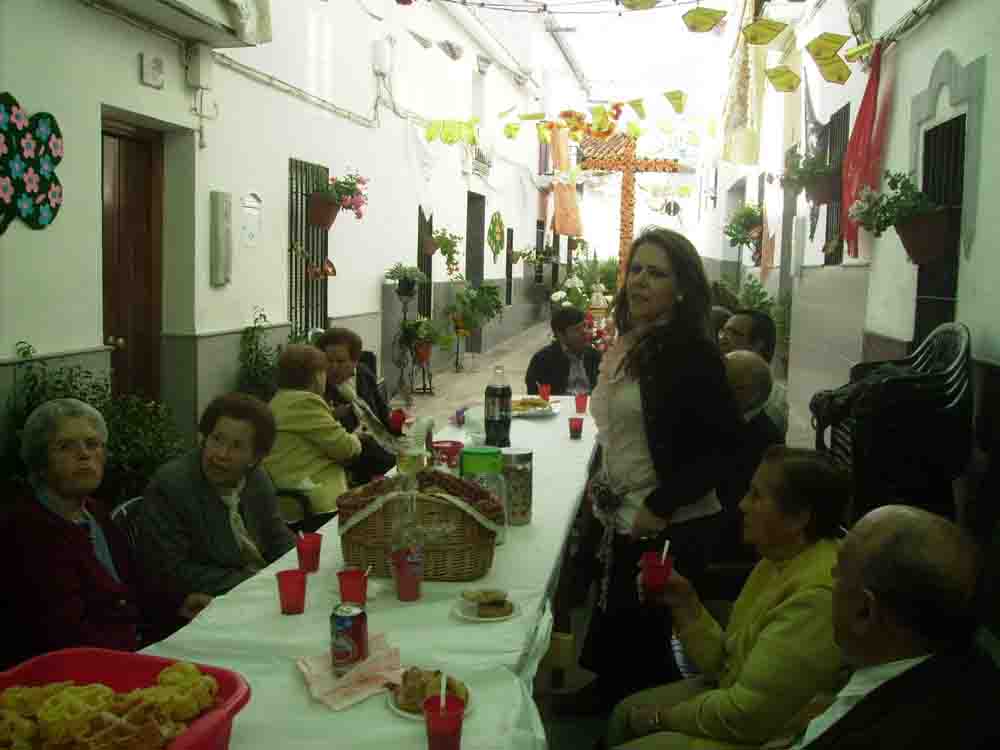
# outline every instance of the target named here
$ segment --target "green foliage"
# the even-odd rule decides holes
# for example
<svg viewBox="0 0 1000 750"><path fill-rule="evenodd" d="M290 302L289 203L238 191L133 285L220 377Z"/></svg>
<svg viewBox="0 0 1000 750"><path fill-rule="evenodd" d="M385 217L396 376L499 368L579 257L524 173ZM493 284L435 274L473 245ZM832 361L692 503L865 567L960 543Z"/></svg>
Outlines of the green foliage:
<svg viewBox="0 0 1000 750"><path fill-rule="evenodd" d="M442 227L434 231L432 235L432 241L435 247L440 250L446 262L446 271L449 278L455 277L459 272L458 249L458 245L463 239L462 235L455 234Z"/></svg>
<svg viewBox="0 0 1000 750"><path fill-rule="evenodd" d="M601 260L590 258L574 263L574 274L583 281L585 290L591 290L594 285L598 283L602 284L606 294L614 294L617 288L617 282L619 267L618 258L608 258Z"/></svg>
<svg viewBox="0 0 1000 750"><path fill-rule="evenodd" d="M461 322L461 328L470 331L477 330L494 318L502 317L503 305L499 290L495 285L485 283L477 287L473 286L467 286L458 290L454 301L445 308L445 312L452 316L453 322Z"/></svg>
<svg viewBox="0 0 1000 750"><path fill-rule="evenodd" d="M779 342L783 341L787 344L791 340L792 320L792 296L791 292L786 292L775 301L772 308L772 315L775 323L777 338Z"/></svg>
<svg viewBox="0 0 1000 750"><path fill-rule="evenodd" d="M393 281L401 281L408 280L418 284L427 283L430 279L420 270L414 266L407 266L397 261L385 274L385 279Z"/></svg>
<svg viewBox="0 0 1000 750"><path fill-rule="evenodd" d="M401 320L400 325L400 341L411 350L416 345L422 343L429 343L447 350L452 344L454 340L447 330L447 324L434 321L428 318L418 316L415 320Z"/></svg>
<svg viewBox="0 0 1000 750"><path fill-rule="evenodd" d="M268 344L265 337L265 327L269 321L262 308L256 307L254 313L253 323L244 329L241 335L239 361L238 390L257 397L266 402L270 400L277 390L276 379L277 360L280 353L280 347Z"/></svg>
<svg viewBox="0 0 1000 750"><path fill-rule="evenodd" d="M828 164L824 156L816 155L807 155L804 159L797 151L786 157L785 170L780 182L784 186L791 187L798 191L821 180L840 173L841 169L841 164L832 165Z"/></svg>
<svg viewBox="0 0 1000 750"><path fill-rule="evenodd" d="M730 240L731 247L749 248L753 246L759 237L763 221L762 211L759 207L747 204L735 210L731 216L729 221L723 228L724 235Z"/></svg>
<svg viewBox="0 0 1000 750"><path fill-rule="evenodd" d="M729 299L731 303L723 305L730 308L758 310L769 315L773 314L775 300L767 291L763 284L753 274L747 273L739 290L734 288L731 283L725 280L718 282L718 286L724 290L722 294L716 294L717 299ZM733 305L731 300L735 300L737 304Z"/></svg>
<svg viewBox="0 0 1000 750"><path fill-rule="evenodd" d="M918 216L933 212L938 207L928 196L918 189L908 173L902 172L886 172L888 192L877 193L866 186L860 190L855 201L849 209L849 218L873 233L875 237L879 237L889 228Z"/></svg>
<svg viewBox="0 0 1000 750"><path fill-rule="evenodd" d="M168 409L164 404L134 395L114 396L109 373L92 371L80 365L51 366L45 360L33 360L36 351L28 342L17 342L16 351L21 360L14 368L14 385L6 406L6 429L2 474L12 478L26 479L26 470L20 459L20 436L28 416L39 406L49 400L60 398L76 398L89 404L103 414L109 431L108 454L104 481L97 494L115 504L141 493L146 483L158 467L182 453L185 447Z"/></svg>

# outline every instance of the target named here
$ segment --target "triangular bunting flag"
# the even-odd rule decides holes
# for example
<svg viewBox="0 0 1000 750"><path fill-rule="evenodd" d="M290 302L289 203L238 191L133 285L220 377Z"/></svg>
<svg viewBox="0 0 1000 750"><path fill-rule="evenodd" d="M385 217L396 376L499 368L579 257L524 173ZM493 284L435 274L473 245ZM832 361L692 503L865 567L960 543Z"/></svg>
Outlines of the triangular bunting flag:
<svg viewBox="0 0 1000 750"><path fill-rule="evenodd" d="M505 125L503 131L506 138L513 140L518 136L522 124L518 122L510 122Z"/></svg>
<svg viewBox="0 0 1000 750"><path fill-rule="evenodd" d="M806 48L812 58L818 63L822 60L828 59L836 55L849 39L847 35L836 34L827 32L821 34L806 45Z"/></svg>
<svg viewBox="0 0 1000 750"><path fill-rule="evenodd" d="M601 104L590 109L593 119L592 126L595 130L602 131L607 130L610 126L610 119L607 109Z"/></svg>
<svg viewBox="0 0 1000 750"><path fill-rule="evenodd" d="M502 119L507 117L513 113L517 106L515 105L502 112L497 115L498 119Z"/></svg>
<svg viewBox="0 0 1000 750"><path fill-rule="evenodd" d="M817 61L817 65L822 76L826 81L837 84L844 84L851 77L852 71L845 61L840 56L836 56L822 61Z"/></svg>
<svg viewBox="0 0 1000 750"><path fill-rule="evenodd" d="M715 28L727 14L728 12L709 8L698 7L689 11L682 16L682 20L690 31L697 33L703 33L708 32Z"/></svg>
<svg viewBox="0 0 1000 750"><path fill-rule="evenodd" d="M630 100L628 103L639 119L646 119L646 114L644 106L644 99L638 99Z"/></svg>
<svg viewBox="0 0 1000 750"><path fill-rule="evenodd" d="M780 92L790 92L796 90L801 83L801 77L786 65L781 65L765 70L765 74L768 79L776 90Z"/></svg>
<svg viewBox="0 0 1000 750"><path fill-rule="evenodd" d="M523 114L519 115L519 119L523 121L543 120L545 115L542 113L531 113L527 114Z"/></svg>
<svg viewBox="0 0 1000 750"><path fill-rule="evenodd" d="M433 120L428 123L425 133L425 137L428 142L432 142L438 139L441 135L443 122L439 120Z"/></svg>
<svg viewBox="0 0 1000 750"><path fill-rule="evenodd" d="M787 26L788 24L768 19L759 19L743 28L743 34L748 44L753 45L765 45L770 43L776 39Z"/></svg>
<svg viewBox="0 0 1000 750"><path fill-rule="evenodd" d="M683 113L687 96L683 91L677 90L666 92L665 91L664 96L671 104L676 113L679 114Z"/></svg>
<svg viewBox="0 0 1000 750"><path fill-rule="evenodd" d="M634 139L638 139L644 132L640 126L635 121L629 121L626 126L629 137Z"/></svg>

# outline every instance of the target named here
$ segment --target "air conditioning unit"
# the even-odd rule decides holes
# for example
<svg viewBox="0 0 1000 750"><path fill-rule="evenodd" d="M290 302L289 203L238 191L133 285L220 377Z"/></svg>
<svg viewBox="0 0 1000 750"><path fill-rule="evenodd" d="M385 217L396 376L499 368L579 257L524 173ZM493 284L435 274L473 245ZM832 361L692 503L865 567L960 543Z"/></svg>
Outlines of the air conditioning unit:
<svg viewBox="0 0 1000 750"><path fill-rule="evenodd" d="M169 32L186 40L202 43L212 48L226 48L250 46L270 41L270 0L98 0L98 4L119 11L130 17Z"/></svg>

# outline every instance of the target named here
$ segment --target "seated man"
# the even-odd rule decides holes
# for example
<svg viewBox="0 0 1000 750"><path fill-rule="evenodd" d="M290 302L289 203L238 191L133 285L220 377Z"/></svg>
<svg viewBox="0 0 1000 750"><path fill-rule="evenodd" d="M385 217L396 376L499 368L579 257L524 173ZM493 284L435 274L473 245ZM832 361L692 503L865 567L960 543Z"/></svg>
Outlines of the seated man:
<svg viewBox="0 0 1000 750"><path fill-rule="evenodd" d="M528 394L538 394L540 384L550 384L552 394L564 395L592 391L596 384L601 355L589 344L587 339L585 317L581 311L573 307L568 308L560 307L552 311L551 325L555 341L533 355L526 372L526 385Z"/></svg>
<svg viewBox="0 0 1000 750"><path fill-rule="evenodd" d="M90 496L103 479L106 458L107 426L100 412L84 402L70 398L48 401L31 412L21 436L21 454L30 474L31 494L13 502L13 510L3 523L1 560L8 575L5 593L5 619L8 629L1 668L55 649L87 646L132 651L168 634L191 618L211 601L211 597L200 593L183 594L161 577L151 578L137 565L125 535Z"/></svg>
<svg viewBox="0 0 1000 750"><path fill-rule="evenodd" d="M973 644L976 621L974 601L978 575L977 555L972 543L955 524L939 516L909 506L883 506L858 521L840 548L834 574L833 611L835 639L855 673L827 710L811 722L795 748L873 750L884 748L1000 748L1000 726L996 718L997 697L1000 693L1000 674L990 659Z"/></svg>
<svg viewBox="0 0 1000 750"><path fill-rule="evenodd" d="M769 365L772 361L776 346L776 329L773 319L767 314L757 310L742 309L735 312L725 323L719 333L719 347L724 355L737 351L747 350L755 352L764 358ZM765 411L778 428L782 436L787 435L788 423L788 407L785 386L774 382L770 398L765 406Z"/></svg>
<svg viewBox="0 0 1000 750"><path fill-rule="evenodd" d="M174 578L187 590L222 595L294 547L294 537L278 514L274 485L259 463L272 450L276 432L275 420L266 404L246 394L233 393L215 398L204 411L199 426L202 446L160 467L146 488L138 519L149 566Z"/></svg>

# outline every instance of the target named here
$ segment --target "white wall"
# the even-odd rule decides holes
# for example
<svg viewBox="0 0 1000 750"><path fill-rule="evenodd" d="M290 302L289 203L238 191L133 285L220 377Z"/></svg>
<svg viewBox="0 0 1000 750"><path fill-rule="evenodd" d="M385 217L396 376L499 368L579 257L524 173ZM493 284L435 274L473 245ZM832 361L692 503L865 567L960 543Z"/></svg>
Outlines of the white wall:
<svg viewBox="0 0 1000 750"><path fill-rule="evenodd" d="M28 337L43 353L99 346L102 340L100 134L102 104L150 118L156 127L173 130L166 140L166 196L164 329L173 333L204 333L243 327L259 305L275 323L287 319L288 159L296 158L328 165L334 175L353 167L371 179L368 211L360 223L345 211L331 229L330 252L339 274L330 281L330 316L360 315L379 311L382 275L392 261L416 262L417 190L408 155L407 124L383 107L379 129L368 129L218 65L209 99L218 104L218 117L205 124L207 148L196 150L191 92L185 84L180 50L174 43L68 0L7 0L0 5L0 90L10 90L29 111L51 110L63 129L68 154L58 169L67 200L52 228L34 233L15 221L0 240L0 358L11 355L16 340ZM471 117L476 46L449 17L431 4L381 4L382 24L368 17L356 3L283 0L273 15L274 43L258 48L227 51L233 58L362 115L371 115L376 89L370 66L372 40L392 34L396 41L393 86L398 104L433 120ZM442 147L433 180L435 224L465 235L466 190L472 189L487 195L487 217L498 208L521 246L533 240L536 196L522 185L521 169L498 159L489 181L496 191L461 174L461 146ZM231 285L218 289L209 286L208 191L231 191L235 200L252 191L263 197L263 230L256 249L236 248ZM518 89L496 66L487 75L482 96L485 115L511 107L534 109L528 89ZM515 143L496 138L499 153L533 171L537 144L527 127ZM139 85L139 53L162 55L166 63L166 86L159 91ZM465 56L455 63L435 47L425 50L407 32L408 27L434 40L449 39L465 47ZM487 250L486 277L503 277L503 261L494 264ZM444 259L436 258L435 277L444 278Z"/></svg>

